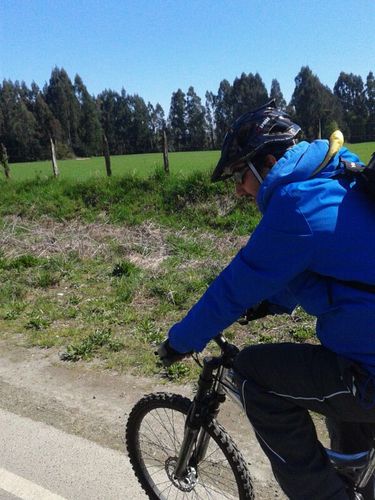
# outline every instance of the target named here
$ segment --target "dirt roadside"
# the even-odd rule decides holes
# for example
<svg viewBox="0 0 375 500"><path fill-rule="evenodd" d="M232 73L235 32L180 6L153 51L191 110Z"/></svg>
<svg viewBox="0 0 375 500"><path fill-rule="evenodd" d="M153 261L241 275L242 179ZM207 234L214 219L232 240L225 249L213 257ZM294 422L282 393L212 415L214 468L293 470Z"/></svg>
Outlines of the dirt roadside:
<svg viewBox="0 0 375 500"><path fill-rule="evenodd" d="M123 436L126 419L134 403L144 394L160 390L182 393L189 396L192 391L190 387L174 385L160 381L103 371L93 365L68 363L60 361L56 350L29 349L11 346L4 342L0 342L0 407L16 414L49 424L68 433L75 434L116 450L124 450ZM271 475L270 468L257 443L245 416L240 413L235 405L228 402L223 407L219 419L229 432L244 454L255 483L257 498L263 500L284 499Z"/></svg>

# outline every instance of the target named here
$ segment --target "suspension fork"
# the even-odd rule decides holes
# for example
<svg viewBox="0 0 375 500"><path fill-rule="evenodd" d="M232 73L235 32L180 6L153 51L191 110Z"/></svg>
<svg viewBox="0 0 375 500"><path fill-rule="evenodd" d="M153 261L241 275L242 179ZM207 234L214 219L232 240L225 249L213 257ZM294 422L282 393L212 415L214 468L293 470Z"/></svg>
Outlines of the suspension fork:
<svg viewBox="0 0 375 500"><path fill-rule="evenodd" d="M186 474L187 468L194 452L194 462L197 463L205 457L209 441L209 436L207 432L202 429L202 424L208 415L215 417L219 410L220 403L225 400L225 394L218 382L216 382L215 387L217 394L212 408L207 396L214 384L213 373L215 369L219 368L219 377L222 371L221 358L207 357L203 361L203 368L199 379L197 392L189 412L186 420L184 436L180 451L178 456L174 474L177 479L182 479Z"/></svg>
<svg viewBox="0 0 375 500"><path fill-rule="evenodd" d="M209 414L210 418L216 418L219 412L220 406L226 399L226 395L224 390L219 381L220 381L224 370L224 367L221 366L218 371L218 380L216 380L213 390L216 396L212 407ZM196 462L199 463L205 458L207 450L209 444L210 436L206 430L201 429L196 448Z"/></svg>

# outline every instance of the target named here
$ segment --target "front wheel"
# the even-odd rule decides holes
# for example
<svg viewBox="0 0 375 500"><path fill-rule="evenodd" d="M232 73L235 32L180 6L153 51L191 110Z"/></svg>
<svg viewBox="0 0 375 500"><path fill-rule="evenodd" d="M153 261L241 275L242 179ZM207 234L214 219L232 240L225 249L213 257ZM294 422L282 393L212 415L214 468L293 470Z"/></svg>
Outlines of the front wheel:
<svg viewBox="0 0 375 500"><path fill-rule="evenodd" d="M174 475L174 471L184 435L186 416L192 403L189 399L178 395L163 393L155 393L144 397L134 407L129 417L126 428L126 444L131 464L143 489L152 500L193 499L238 499L242 500L254 498L252 484L244 459L234 443L223 427L214 420L210 421L201 428L208 433L210 437L205 457L198 464L190 465L184 478L177 479Z"/></svg>

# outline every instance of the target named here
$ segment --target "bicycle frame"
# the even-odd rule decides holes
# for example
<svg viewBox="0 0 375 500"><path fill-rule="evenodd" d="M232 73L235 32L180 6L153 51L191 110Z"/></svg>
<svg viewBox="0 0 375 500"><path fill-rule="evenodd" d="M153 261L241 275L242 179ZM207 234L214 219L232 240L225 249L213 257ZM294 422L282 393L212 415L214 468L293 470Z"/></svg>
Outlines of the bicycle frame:
<svg viewBox="0 0 375 500"><path fill-rule="evenodd" d="M238 387L238 376L226 359L225 350L229 344L221 334L214 339L223 352L220 356L204 358L202 370L198 382L198 388L191 407L186 419L184 437L177 460L174 474L177 479L185 479L191 470L196 471L198 465L205 457L209 443L210 435L203 429L203 424L218 415L220 406L225 400L227 394L244 412L240 391ZM350 481L356 492L360 489L365 488L371 477L375 472L375 446L369 451L351 455L334 452L330 449L326 449L329 458L336 470ZM361 498L362 494L358 493L357 498Z"/></svg>

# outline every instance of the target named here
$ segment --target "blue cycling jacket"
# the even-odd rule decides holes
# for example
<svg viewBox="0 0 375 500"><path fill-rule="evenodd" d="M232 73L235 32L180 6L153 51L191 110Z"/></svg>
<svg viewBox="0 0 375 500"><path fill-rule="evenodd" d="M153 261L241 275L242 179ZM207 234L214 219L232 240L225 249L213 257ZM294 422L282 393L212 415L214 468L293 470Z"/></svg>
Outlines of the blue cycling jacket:
<svg viewBox="0 0 375 500"><path fill-rule="evenodd" d="M348 286L336 280L354 281L375 284L375 205L353 180L338 176L341 170L340 159L358 162L358 157L345 148L341 148L324 169L311 179L312 173L323 160L328 149L328 141L318 140L311 143L301 142L288 151L275 165L265 179L258 192L257 203L264 216L246 245L214 281L182 321L174 325L169 332L170 343L178 352L201 351L212 338L239 318L247 307L251 307L266 299L279 306L286 312L291 312L298 303L309 313L317 317L316 332L321 343L333 351L361 363L375 375L375 295Z"/></svg>

